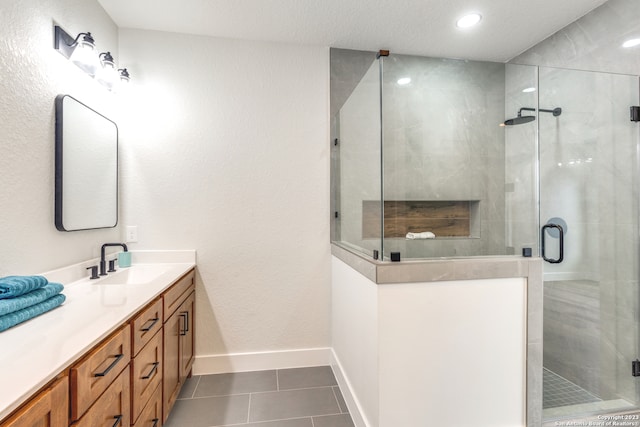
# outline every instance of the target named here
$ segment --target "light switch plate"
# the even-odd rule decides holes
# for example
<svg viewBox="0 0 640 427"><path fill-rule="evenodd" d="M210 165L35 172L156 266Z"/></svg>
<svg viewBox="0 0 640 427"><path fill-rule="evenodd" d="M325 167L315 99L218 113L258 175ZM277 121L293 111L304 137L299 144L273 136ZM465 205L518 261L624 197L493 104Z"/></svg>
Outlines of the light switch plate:
<svg viewBox="0 0 640 427"><path fill-rule="evenodd" d="M136 226L127 226L126 229L126 236L125 240L127 243L131 243L139 241L138 240L138 227Z"/></svg>

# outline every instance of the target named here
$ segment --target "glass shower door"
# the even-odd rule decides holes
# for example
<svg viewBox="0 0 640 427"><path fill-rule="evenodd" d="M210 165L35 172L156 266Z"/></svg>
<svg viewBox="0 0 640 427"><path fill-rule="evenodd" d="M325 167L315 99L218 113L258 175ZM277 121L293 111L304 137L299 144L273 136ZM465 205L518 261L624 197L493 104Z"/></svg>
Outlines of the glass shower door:
<svg viewBox="0 0 640 427"><path fill-rule="evenodd" d="M544 374L543 408L545 420L576 418L594 414L627 411L638 407L638 377L632 376L632 362L638 358L638 261L639 257L638 220L638 124L629 120L629 107L639 104L638 77L540 67L539 73L539 106L537 117L539 129L541 254L544 258Z"/></svg>

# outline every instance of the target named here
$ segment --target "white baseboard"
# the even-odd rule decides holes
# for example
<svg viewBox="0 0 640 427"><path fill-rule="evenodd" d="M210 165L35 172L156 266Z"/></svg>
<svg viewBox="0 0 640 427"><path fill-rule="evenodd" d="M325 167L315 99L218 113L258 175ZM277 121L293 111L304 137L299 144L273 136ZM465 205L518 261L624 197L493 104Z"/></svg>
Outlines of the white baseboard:
<svg viewBox="0 0 640 427"><path fill-rule="evenodd" d="M365 417L358 400L356 396L353 392L353 390L348 379L345 375L339 360L333 349L330 349L331 355L331 366L335 377L352 419L355 427L371 427L371 425Z"/></svg>
<svg viewBox="0 0 640 427"><path fill-rule="evenodd" d="M200 375L267 370L331 365L332 357L332 349L328 348L322 348L300 349L279 351L226 354L208 355L202 355L196 356L193 367L193 375Z"/></svg>

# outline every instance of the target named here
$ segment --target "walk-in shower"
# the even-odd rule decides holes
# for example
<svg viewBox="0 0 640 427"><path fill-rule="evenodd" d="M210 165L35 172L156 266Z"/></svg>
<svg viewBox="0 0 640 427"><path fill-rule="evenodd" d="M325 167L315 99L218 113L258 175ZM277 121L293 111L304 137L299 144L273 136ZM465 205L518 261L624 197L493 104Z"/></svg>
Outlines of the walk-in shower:
<svg viewBox="0 0 640 427"><path fill-rule="evenodd" d="M544 256L544 418L549 422L638 409L640 401L640 378L632 376L631 363L639 357L639 211L638 124L629 120L629 106L640 104L638 76L633 76L510 64L391 55L376 60L376 53L331 49L332 179L332 238L335 243L370 258L390 263L392 252L403 260L487 256Z"/></svg>

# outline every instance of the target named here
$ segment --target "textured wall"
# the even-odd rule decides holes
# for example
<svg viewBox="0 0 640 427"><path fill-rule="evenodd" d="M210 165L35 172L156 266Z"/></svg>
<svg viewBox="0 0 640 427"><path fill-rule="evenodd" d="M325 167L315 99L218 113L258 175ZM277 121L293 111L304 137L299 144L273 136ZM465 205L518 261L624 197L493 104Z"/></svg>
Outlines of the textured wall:
<svg viewBox="0 0 640 427"><path fill-rule="evenodd" d="M123 130L124 224L139 226L139 243L131 245L133 249L196 248L199 274L197 355L208 355L328 347L330 343L329 147L328 94L328 52L327 48L240 41L135 30L120 29L120 50L136 80L128 97Z"/></svg>
<svg viewBox="0 0 640 427"><path fill-rule="evenodd" d="M54 99L57 94L69 94L118 122L116 111L119 100L53 49L53 29L54 21L74 35L83 31L91 31L95 37L97 45L105 50L111 50L117 61L117 28L96 1L78 0L61 0L53 2L38 0L3 0L0 6L3 24L0 28L0 91L2 98L0 105L0 138L2 150L0 157L0 234L2 241L0 245L0 276L10 274L32 274L79 262L97 256L101 243L120 239L120 228L66 233L56 231L54 224L54 130L55 118Z"/></svg>

